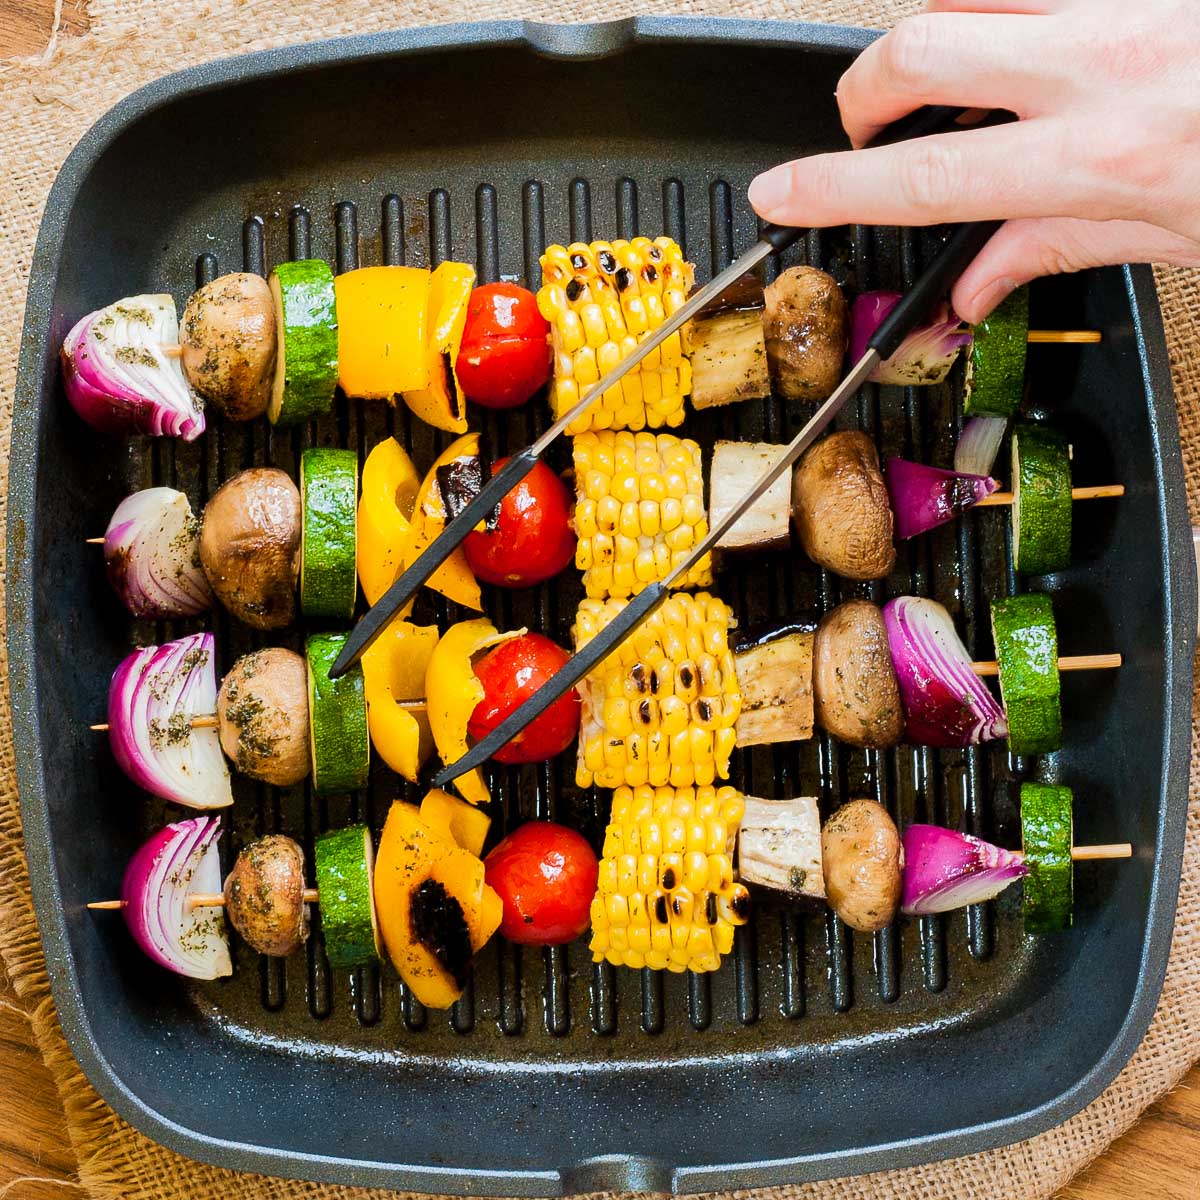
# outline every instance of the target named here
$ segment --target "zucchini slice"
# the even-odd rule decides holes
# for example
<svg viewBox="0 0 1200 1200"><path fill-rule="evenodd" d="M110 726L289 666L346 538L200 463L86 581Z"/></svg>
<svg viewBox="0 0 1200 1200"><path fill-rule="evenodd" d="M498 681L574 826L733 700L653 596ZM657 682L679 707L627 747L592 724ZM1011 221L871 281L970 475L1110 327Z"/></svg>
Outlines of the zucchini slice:
<svg viewBox="0 0 1200 1200"><path fill-rule="evenodd" d="M1009 729L1009 747L1014 754L1040 754L1059 749L1062 744L1062 730L1056 625L1050 598L1042 593L1028 593L991 602L991 622L999 669L999 681Z"/></svg>
<svg viewBox="0 0 1200 1200"><path fill-rule="evenodd" d="M321 923L328 960L333 968L349 968L376 962L383 954L373 894L374 851L369 828L360 824L319 835L314 850L316 878L320 899Z"/></svg>
<svg viewBox="0 0 1200 1200"><path fill-rule="evenodd" d="M274 303L277 334L277 354L274 378L267 414L271 424L289 425L299 423L327 412L331 406L338 378L338 326L333 274L328 264L320 260L304 260L279 264L272 272L268 281Z"/></svg>
<svg viewBox="0 0 1200 1200"><path fill-rule="evenodd" d="M361 667L357 665L337 680L330 679L328 673L345 643L346 634L313 634L307 639L306 652L309 698L310 750L312 757L314 792L324 794L355 791L365 786L368 778L370 749L364 681Z"/></svg>
<svg viewBox="0 0 1200 1200"><path fill-rule="evenodd" d="M1022 423L1014 428L1012 438L1012 523L1014 567L1022 573L1040 575L1067 568L1070 563L1072 515L1072 478L1068 446L1063 436L1041 426Z"/></svg>
<svg viewBox="0 0 1200 1200"><path fill-rule="evenodd" d="M353 616L357 592L357 527L358 461L355 451L330 448L309 448L302 453L300 468L300 488L303 518L299 575L301 608L304 615L348 619Z"/></svg>
<svg viewBox="0 0 1200 1200"><path fill-rule="evenodd" d="M1056 932L1069 927L1072 922L1073 887L1073 864L1071 856L1073 837L1072 794L1068 787L1026 783L1021 786L1020 800L1023 849L1028 873L1024 881L1023 913L1026 932L1038 934Z"/></svg>
<svg viewBox="0 0 1200 1200"><path fill-rule="evenodd" d="M964 402L964 416L1012 417L1022 401L1027 346L1029 297L1027 286L1013 291L989 316L976 326L966 368Z"/></svg>

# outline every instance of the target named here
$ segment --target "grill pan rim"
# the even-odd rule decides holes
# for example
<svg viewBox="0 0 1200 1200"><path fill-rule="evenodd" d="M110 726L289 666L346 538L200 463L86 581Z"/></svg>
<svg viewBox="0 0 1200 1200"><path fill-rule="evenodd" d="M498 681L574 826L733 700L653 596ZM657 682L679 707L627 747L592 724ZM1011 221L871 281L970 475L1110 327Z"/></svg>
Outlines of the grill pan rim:
<svg viewBox="0 0 1200 1200"><path fill-rule="evenodd" d="M403 30L276 49L195 67L153 82L127 97L97 121L72 151L51 190L39 232L31 271L14 405L9 498L7 630L17 778L33 894L55 1002L71 1051L99 1093L129 1123L174 1150L216 1165L312 1180L469 1194L546 1195L597 1189L691 1191L797 1182L920 1163L984 1150L1038 1133L1074 1114L1098 1095L1131 1056L1153 1017L1167 963L1182 859L1186 811L1196 587L1172 386L1152 272L1145 266L1124 269L1147 403L1159 512L1174 569L1164 591L1170 651L1164 657L1167 718L1163 732L1163 781L1158 803L1157 848L1138 988L1122 1028L1097 1062L1073 1086L1037 1108L975 1126L907 1141L775 1160L674 1169L660 1162L604 1157L549 1171L466 1171L304 1154L209 1137L162 1116L126 1084L103 1054L86 1011L68 941L64 907L50 848L50 826L34 668L33 561L40 412L47 362L53 360L49 324L67 224L89 172L113 141L151 111L186 95L311 68L481 45L519 47L561 58L599 58L638 41L698 42L785 46L808 52L859 50L878 34L839 26L707 18L639 18L596 25L558 26L519 21L498 21Z"/></svg>

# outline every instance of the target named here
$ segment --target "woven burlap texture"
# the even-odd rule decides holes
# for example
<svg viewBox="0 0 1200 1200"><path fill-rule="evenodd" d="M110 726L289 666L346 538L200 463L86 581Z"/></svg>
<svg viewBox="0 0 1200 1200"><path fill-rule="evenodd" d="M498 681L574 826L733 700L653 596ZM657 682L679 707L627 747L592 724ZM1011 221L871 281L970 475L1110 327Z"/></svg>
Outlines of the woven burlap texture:
<svg viewBox="0 0 1200 1200"><path fill-rule="evenodd" d="M0 64L0 154L8 184L0 192L0 239L11 265L0 280L0 503L5 504L10 423L24 300L38 221L54 176L73 144L97 117L128 92L168 71L229 55L322 37L415 25L511 16L557 21L612 19L640 12L809 19L881 27L914 10L918 4L835 0L794 5L748 0L657 5L604 0L564 0L537 6L492 6L480 0L423 0L389 5L375 0L343 0L337 6L308 0L183 0L157 10L139 0L91 0L91 33L58 41L39 59ZM1059 1188L1133 1122L1146 1106L1174 1085L1200 1055L1200 797L1194 724L1188 840L1171 961L1159 1009L1143 1044L1117 1080L1085 1112L1042 1136L1007 1148L930 1166L744 1195L776 1200L806 1197L877 1198L1047 1197ZM126 1200L227 1200L280 1200L302 1197L342 1200L387 1194L241 1175L191 1162L152 1143L119 1119L88 1085L68 1051L55 1016L33 914L21 837L6 683L0 720L0 956L17 990L34 1012L35 1033L61 1092L82 1183L93 1196ZM1158 276L1169 336L1193 518L1200 514L1200 273L1160 269ZM7 682L7 659L0 653L0 667Z"/></svg>

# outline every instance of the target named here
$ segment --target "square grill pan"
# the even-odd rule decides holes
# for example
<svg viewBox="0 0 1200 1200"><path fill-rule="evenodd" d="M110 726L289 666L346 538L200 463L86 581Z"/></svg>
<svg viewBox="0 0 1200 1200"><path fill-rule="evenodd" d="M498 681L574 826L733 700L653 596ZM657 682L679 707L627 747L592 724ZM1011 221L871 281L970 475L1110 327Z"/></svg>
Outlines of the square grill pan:
<svg viewBox="0 0 1200 1200"><path fill-rule="evenodd" d="M337 265L474 260L483 281L512 277L534 285L544 242L663 231L679 239L705 278L756 235L744 188L763 165L842 143L832 94L837 76L873 34L822 26L670 19L569 28L507 22L421 30L279 50L190 70L135 92L99 122L73 152L50 196L34 259L15 412L9 524L9 646L19 779L35 897L59 1010L73 1050L100 1093L133 1124L177 1150L221 1165L316 1179L437 1191L536 1195L607 1189L698 1191L811 1179L973 1152L1040 1131L1084 1106L1119 1071L1149 1023L1165 968L1182 852L1195 595L1175 416L1157 305L1148 269L1108 270L1034 287L1034 324L1101 328L1101 346L1030 350L1030 405L1071 434L1079 483L1123 481L1125 499L1077 506L1073 569L1039 584L1054 592L1064 653L1121 650L1128 665L1110 676L1065 679L1066 750L1043 760L1012 760L1001 747L869 754L817 740L735 754L733 783L764 797L817 794L826 812L851 795L875 795L901 823L931 819L1017 845L1016 782L1032 775L1074 786L1080 840L1132 840L1132 862L1079 867L1075 929L1058 938L1025 939L1015 898L860 936L822 914L762 902L719 975L683 978L593 967L585 945L528 951L493 941L452 1013L425 1012L388 971L330 972L319 932L287 962L260 959L238 944L232 980L196 986L153 969L113 918L85 912L86 900L111 895L136 844L172 814L131 787L87 724L103 712L108 676L134 640L157 641L203 625L130 625L85 543L128 490L161 482L184 489L197 507L224 477L258 462L294 470L307 444L368 448L394 432L424 467L447 439L387 405L338 400L334 414L296 432L214 422L200 443L104 438L84 428L64 402L54 353L76 318L120 295L169 288L178 301L214 274L315 254ZM928 593L955 611L973 654L990 658L986 598L1016 589L1004 513L991 509L903 546L890 578L858 590L816 571L794 551L743 562L717 584L744 622L824 610L852 594ZM280 829L310 847L317 831L361 818L379 829L391 798L414 793L377 763L367 792L323 799L237 780L225 861L251 836ZM839 420L874 435L882 452L947 463L959 423L957 374L945 388L866 388ZM906 286L937 242L932 232L854 228L812 234L787 259L821 264L852 288ZM576 789L570 755L551 766L494 770L495 836L523 818L554 815L600 841L608 796ZM490 614L502 628L528 624L565 641L580 589L571 571L539 592L489 594ZM775 400L689 416L691 436L787 441L808 411ZM518 413L475 415L496 453L525 444L547 421L539 401ZM221 669L264 639L215 614ZM427 595L418 620L460 616Z"/></svg>

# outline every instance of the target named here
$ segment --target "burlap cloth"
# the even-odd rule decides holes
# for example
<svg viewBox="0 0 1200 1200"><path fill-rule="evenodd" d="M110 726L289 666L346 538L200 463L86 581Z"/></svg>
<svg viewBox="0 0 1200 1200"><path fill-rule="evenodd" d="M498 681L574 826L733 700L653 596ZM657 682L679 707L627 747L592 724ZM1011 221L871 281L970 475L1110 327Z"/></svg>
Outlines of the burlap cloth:
<svg viewBox="0 0 1200 1200"><path fill-rule="evenodd" d="M6 503L9 434L24 298L38 221L55 173L80 135L120 97L168 71L238 53L323 37L412 25L511 16L556 20L601 20L649 12L811 19L881 27L918 7L917 1L819 0L793 5L757 0L660 5L609 0L560 0L542 5L492 6L481 0L419 0L391 5L375 0L208 0L180 0L157 9L141 0L91 0L91 33L54 41L46 54L33 61L0 63L0 157L6 184L0 191L0 241L9 264L0 283L0 504ZM1056 1191L1103 1150L1200 1058L1200 777L1194 724L1188 839L1173 946L1161 1002L1144 1042L1120 1076L1086 1111L1042 1136L995 1151L923 1167L758 1193L765 1200L806 1197L882 1198L1045 1197ZM56 1017L36 928L22 843L5 682L0 721L0 957L18 993L34 1011L35 1034L60 1091L84 1189L96 1196L135 1200L318 1197L335 1200L391 1195L242 1175L194 1163L152 1143L117 1117L89 1086L67 1049ZM1193 521L1200 517L1200 272L1159 270L1158 279L1168 330ZM7 682L6 654L0 650L0 668Z"/></svg>

